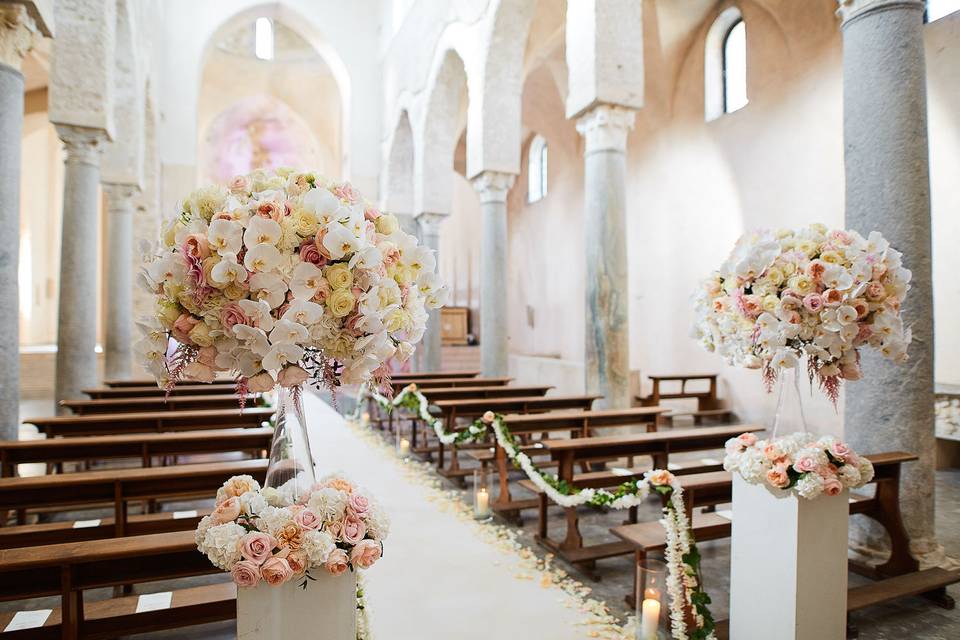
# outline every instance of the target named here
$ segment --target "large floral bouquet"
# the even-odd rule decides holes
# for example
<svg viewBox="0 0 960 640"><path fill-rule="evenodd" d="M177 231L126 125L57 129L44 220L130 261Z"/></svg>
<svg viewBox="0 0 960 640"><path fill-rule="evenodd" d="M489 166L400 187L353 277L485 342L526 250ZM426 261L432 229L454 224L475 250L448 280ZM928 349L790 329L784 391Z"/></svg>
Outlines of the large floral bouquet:
<svg viewBox="0 0 960 640"><path fill-rule="evenodd" d="M435 273L435 255L400 228L396 218L365 203L349 184L326 182L313 174L280 169L275 172L260 170L234 179L229 186L209 186L194 191L183 203L177 217L165 228L161 252L148 263L141 277L146 288L157 296L157 313L137 347L146 368L167 388L181 378L210 382L218 372L229 372L238 380L238 390L263 392L278 384L291 388L309 379L329 386L386 377L385 361L394 356L405 361L423 335L428 309L442 307L447 291ZM170 357L167 351L170 336L180 344Z"/></svg>
<svg viewBox="0 0 960 640"><path fill-rule="evenodd" d="M370 568L381 556L384 541L389 531L389 519L375 500L342 476L332 475L323 479L294 505L279 489L262 488L252 477L245 475L232 477L217 491L217 506L213 512L202 519L196 532L197 547L217 567L231 573L234 582L241 587L255 587L262 581L272 586L278 586L294 579L308 580L310 569L322 569L335 576L350 570Z"/></svg>
<svg viewBox="0 0 960 640"><path fill-rule="evenodd" d="M762 369L768 386L775 380L780 369L797 367L805 356L810 379L817 378L822 389L836 402L841 381L861 378L858 348L872 346L894 362L905 361L911 334L903 325L899 309L909 288L911 272L902 266L901 257L877 231L864 238L855 231L831 230L817 224L798 231L750 232L741 237L721 269L705 280L697 296L695 334L707 350L719 352L730 364Z"/></svg>
<svg viewBox="0 0 960 640"><path fill-rule="evenodd" d="M848 488L859 488L871 481L875 473L870 461L851 450L849 446L832 436L817 437L807 433L798 433L770 440L760 440L752 433L745 433L727 441L724 467L727 471L738 472L748 483L764 485L773 490L785 492L795 491L801 498L812 499L824 494L833 496Z"/></svg>

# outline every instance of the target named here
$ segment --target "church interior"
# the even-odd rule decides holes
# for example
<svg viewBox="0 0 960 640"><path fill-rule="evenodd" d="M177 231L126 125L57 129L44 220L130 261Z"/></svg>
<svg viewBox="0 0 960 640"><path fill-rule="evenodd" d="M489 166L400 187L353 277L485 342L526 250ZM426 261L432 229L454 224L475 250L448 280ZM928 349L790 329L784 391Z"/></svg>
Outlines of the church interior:
<svg viewBox="0 0 960 640"><path fill-rule="evenodd" d="M191 191L264 171L302 172L362 195L370 237L384 235L378 216L391 216L429 257L445 287L445 304L425 311L425 330L411 358L392 357L381 396L335 384L303 395L317 475L343 471L377 494L392 522L381 562L360 576L357 638L662 639L668 638L942 640L960 633L960 277L960 133L960 0L1 0L0 13L0 222L15 233L0 237L0 638L294 638L238 633L237 583L198 554L194 533L223 481L240 473L261 477L273 463L271 400L240 378L157 388L140 342L144 319L157 316L157 289L143 284L157 245L189 216ZM799 374L799 408L786 417L784 383L722 358L694 326L697 293L743 235L808 228L881 233L909 273L902 313L908 348L900 366L864 349L834 396ZM735 526L729 442L799 416L802 431L844 442L871 461L873 477L841 504L846 555L836 580L796 562L797 583L840 588L841 633L787 630L789 621L763 635L737 630L737 575L744 551ZM652 495L626 509L573 501L573 497L642 488L661 467L681 484L697 554L696 588L709 594L709 616L688 601L683 634L664 606L651 633L642 581L649 565L673 562L660 522L672 506ZM797 620L819 617L813 600L796 605Z"/></svg>

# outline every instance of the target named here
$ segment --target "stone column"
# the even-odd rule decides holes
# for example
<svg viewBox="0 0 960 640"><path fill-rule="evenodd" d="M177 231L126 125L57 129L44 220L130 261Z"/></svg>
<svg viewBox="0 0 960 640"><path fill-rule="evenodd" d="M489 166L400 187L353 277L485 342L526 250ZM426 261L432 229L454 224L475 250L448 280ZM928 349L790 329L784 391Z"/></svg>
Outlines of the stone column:
<svg viewBox="0 0 960 640"><path fill-rule="evenodd" d="M22 59L32 45L37 27L23 5L2 5L0 9L0 229L5 230L0 236L0 335L0 359L4 363L0 370L0 438L7 440L17 439L19 420L19 291L18 284L20 209L20 183L21 149L24 103L24 79L20 69Z"/></svg>
<svg viewBox="0 0 960 640"><path fill-rule="evenodd" d="M440 371L442 367L442 342L441 313L439 309L429 310L427 329L423 339L423 356L419 363L422 371ZM440 213L421 213L416 217L419 228L421 244L434 251L435 256L439 249L439 226L448 214Z"/></svg>
<svg viewBox="0 0 960 640"><path fill-rule="evenodd" d="M577 129L584 138L585 177L584 182L585 201L584 214L586 258L585 387L587 393L598 393L605 397L594 406L608 408L625 408L631 405L629 379L628 272L626 237L626 145L628 133L633 126L635 114L633 110L607 105L599 105L577 120Z"/></svg>
<svg viewBox="0 0 960 640"><path fill-rule="evenodd" d="M104 185L107 198L107 245L105 255L106 280L105 329L105 364L104 377L108 379L123 379L131 377L132 362L133 294L133 273L131 268L133 251L133 236L134 198L140 191L135 185L108 183Z"/></svg>
<svg viewBox="0 0 960 640"><path fill-rule="evenodd" d="M58 348L56 362L56 401L82 397L81 389L98 383L96 353L97 301L98 213L99 209L98 190L101 152L106 136L104 130L57 124L57 131L65 146L65 164L58 321Z"/></svg>
<svg viewBox="0 0 960 640"><path fill-rule="evenodd" d="M507 194L516 179L514 174L492 171L483 171L473 178L473 184L479 195L482 219L480 271L480 329L481 367L483 376L506 376L508 372L508 340L506 310L505 306L507 281L507 211L506 202Z"/></svg>
<svg viewBox="0 0 960 640"><path fill-rule="evenodd" d="M904 257L904 265L913 272L912 286L902 312L913 333L909 364L899 367L884 360L877 353L866 350L861 354L865 379L845 385L845 436L856 449L865 453L900 450L919 454L920 461L904 465L901 486L903 518L911 538L911 551L924 564L937 564L944 554L934 535L934 343L932 299L930 202L924 48L922 34L924 4L922 0L843 0L839 12L842 16L844 127L846 195L846 226L865 234L879 230ZM854 549L876 558L883 556L888 545L881 529L854 521L851 528Z"/></svg>

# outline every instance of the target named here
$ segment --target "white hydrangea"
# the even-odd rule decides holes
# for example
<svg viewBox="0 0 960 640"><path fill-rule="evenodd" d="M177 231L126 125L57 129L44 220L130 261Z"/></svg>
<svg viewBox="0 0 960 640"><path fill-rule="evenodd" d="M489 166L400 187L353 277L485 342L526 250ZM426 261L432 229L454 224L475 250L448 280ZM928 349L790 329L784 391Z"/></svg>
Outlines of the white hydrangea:
<svg viewBox="0 0 960 640"><path fill-rule="evenodd" d="M389 535L390 525L390 520L388 515L384 509L377 503L372 503L372 507L368 513L366 521L367 529L367 533L372 539L380 541L384 540Z"/></svg>
<svg viewBox="0 0 960 640"><path fill-rule="evenodd" d="M214 524L210 515L207 515L201 519L195 532L195 539L198 549L202 552L204 551L202 544L207 532Z"/></svg>
<svg viewBox="0 0 960 640"><path fill-rule="evenodd" d="M285 508L279 507L275 507L267 505L260 511L260 522L257 528L262 531L267 532L273 535L287 525L293 522L293 517L290 511Z"/></svg>
<svg viewBox="0 0 960 640"><path fill-rule="evenodd" d="M860 477L861 486L871 481L874 476L874 468L871 462L867 459L863 457L860 457L858 463L858 469Z"/></svg>
<svg viewBox="0 0 960 640"><path fill-rule="evenodd" d="M839 479L845 487L857 487L861 485L861 475L858 467L848 464L846 464L838 469L837 474Z"/></svg>
<svg viewBox="0 0 960 640"><path fill-rule="evenodd" d="M808 473L799 479L796 485L796 490L801 497L808 499L812 499L817 497L823 492L823 480L817 473Z"/></svg>
<svg viewBox="0 0 960 640"><path fill-rule="evenodd" d="M349 495L345 492L330 487L326 487L316 490L311 496L308 501L308 507L312 510L324 521L339 521L343 519L346 508L349 502Z"/></svg>
<svg viewBox="0 0 960 640"><path fill-rule="evenodd" d="M208 556L212 564L228 572L240 558L239 541L246 531L243 527L233 522L211 527L205 533L200 549Z"/></svg>
<svg viewBox="0 0 960 640"><path fill-rule="evenodd" d="M258 515L267 505L267 501L260 492L254 491L248 491L240 496L242 512L248 515Z"/></svg>
<svg viewBox="0 0 960 640"><path fill-rule="evenodd" d="M331 535L324 531L315 530L307 532L304 536L304 540L301 549L307 555L308 561L308 566L319 566L325 563L336 545Z"/></svg>

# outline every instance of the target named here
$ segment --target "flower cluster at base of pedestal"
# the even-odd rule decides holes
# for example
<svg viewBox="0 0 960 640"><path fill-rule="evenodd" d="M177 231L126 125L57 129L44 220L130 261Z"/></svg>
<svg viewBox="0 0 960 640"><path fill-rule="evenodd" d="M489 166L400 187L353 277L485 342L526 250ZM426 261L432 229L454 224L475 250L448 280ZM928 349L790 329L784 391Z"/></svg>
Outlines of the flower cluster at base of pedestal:
<svg viewBox="0 0 960 640"><path fill-rule="evenodd" d="M159 253L148 256L139 281L156 299L156 314L142 327L146 336L136 345L142 363L168 391L181 379L212 382L219 371L236 378L239 392L267 392L277 384L290 388L309 380L328 387L390 377L385 364L391 357L406 361L425 332L428 311L442 306L448 291L435 271L435 253L402 230L396 217L366 203L350 184L328 181L312 173L281 169L274 171L259 170L234 179L229 185L202 187L189 195L164 231ZM171 338L179 345L172 354L167 346Z"/></svg>
<svg viewBox="0 0 960 640"><path fill-rule="evenodd" d="M389 532L389 520L382 508L370 495L339 474L328 476L316 484L296 504L291 504L282 490L263 488L249 475L231 477L217 492L217 505L213 512L202 519L196 532L197 547L217 567L231 573L235 583L242 588L253 587L263 582L276 587L292 580L301 580L304 587L311 578L309 571L321 569L337 577L349 570L368 569L382 556L384 540Z"/></svg>
<svg viewBox="0 0 960 640"><path fill-rule="evenodd" d="M849 446L833 436L818 437L808 433L799 432L771 440L758 439L754 433L746 433L727 441L724 468L728 471L739 473L744 480L752 484L764 485L776 493L794 493L802 498L813 499L823 494L830 496L837 495L845 489L859 488L871 481L874 475L874 468L870 461L854 452Z"/></svg>
<svg viewBox="0 0 960 640"><path fill-rule="evenodd" d="M572 486L555 475L542 473L520 447L502 416L489 411L462 430L450 432L445 430L442 421L431 414L427 397L412 383L391 399L362 386L352 420L358 421L365 397L370 398L387 414L403 407L431 426L440 441L448 446L482 440L491 430L497 443L516 467L524 471L528 478L556 504L569 508L584 506L621 510L638 506L652 491L662 496L665 505L660 523L666 531L665 556L669 573L668 584L672 637L677 640L710 640L714 638L714 621L708 607L712 599L701 587L700 558L686 513L681 483L668 470L653 470L646 472L641 480L632 479L621 484L613 491L601 488L581 488ZM688 613L694 627L688 629Z"/></svg>
<svg viewBox="0 0 960 640"><path fill-rule="evenodd" d="M865 238L855 231L831 230L817 223L801 230L757 231L742 235L723 266L703 282L696 296L696 321L693 332L707 351L717 351L728 363L751 368L762 368L765 383L770 387L781 369L797 368L805 356L808 374L836 405L841 381L861 379L859 348L868 346L880 351L887 358L898 363L905 361L912 333L902 325L901 308L913 274L902 266L901 256L878 231Z"/></svg>

